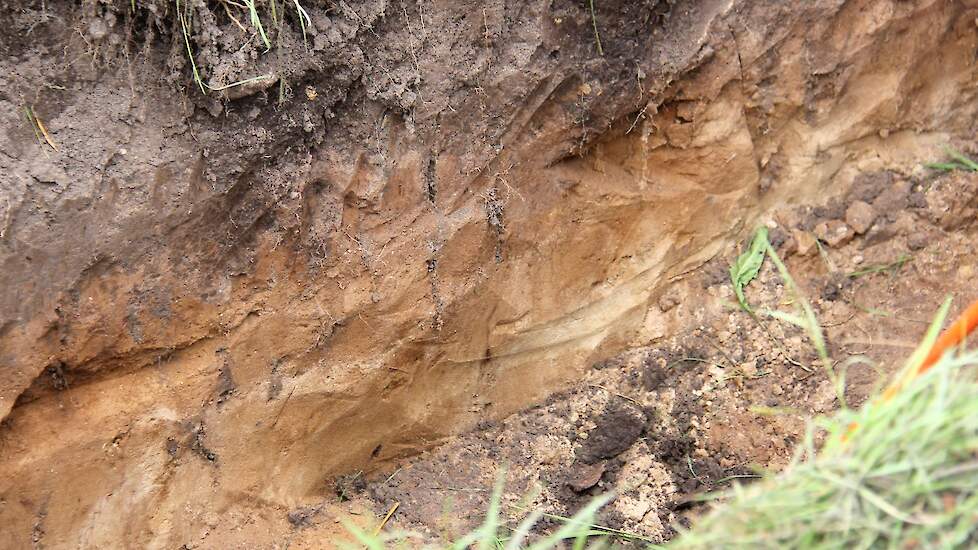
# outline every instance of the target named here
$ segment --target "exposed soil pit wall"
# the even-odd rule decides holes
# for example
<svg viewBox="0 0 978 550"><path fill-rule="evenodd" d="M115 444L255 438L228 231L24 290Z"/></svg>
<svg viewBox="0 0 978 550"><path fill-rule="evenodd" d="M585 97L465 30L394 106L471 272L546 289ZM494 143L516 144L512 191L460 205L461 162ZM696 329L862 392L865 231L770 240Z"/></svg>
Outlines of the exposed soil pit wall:
<svg viewBox="0 0 978 550"><path fill-rule="evenodd" d="M191 80L180 27L169 3L147 2L133 15L128 4L29 3L8 7L13 23L0 31L0 62L8 79L0 93L6 127L0 142L0 253L4 267L0 307L0 524L16 544L177 546L242 542L253 533L228 530L220 541L204 539L224 521L258 522L268 534L290 529L285 512L327 493L340 473L382 469L487 420L499 419L572 384L593 362L674 333L686 322L655 313L672 280L700 267L771 208L847 188L859 173L888 169L909 174L955 136L974 136L976 8L973 2L809 2L797 7L773 1L600 3L595 16L604 55L598 55L587 5L573 2L457 3L419 6L377 1L305 6L311 17L306 42L290 18L269 54L250 56L231 21L197 3L191 32L198 66L212 88L264 73L268 79L204 96ZM38 142L23 112L30 105L59 150Z"/></svg>

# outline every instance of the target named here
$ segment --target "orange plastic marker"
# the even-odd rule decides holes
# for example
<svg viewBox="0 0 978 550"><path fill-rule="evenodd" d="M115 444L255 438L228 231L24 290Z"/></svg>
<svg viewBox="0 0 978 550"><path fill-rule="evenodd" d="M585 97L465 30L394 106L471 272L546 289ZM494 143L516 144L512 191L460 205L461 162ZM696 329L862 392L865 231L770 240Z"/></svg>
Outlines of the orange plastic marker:
<svg viewBox="0 0 978 550"><path fill-rule="evenodd" d="M962 343L967 337L978 325L978 300L976 300L946 329L935 342L925 359L914 371L909 373L900 381L892 385L884 392L882 399L886 401L893 397L905 383L914 377L925 372L934 366L944 353L950 349ZM854 423L849 425L847 433L843 437L844 442L858 428L858 424Z"/></svg>

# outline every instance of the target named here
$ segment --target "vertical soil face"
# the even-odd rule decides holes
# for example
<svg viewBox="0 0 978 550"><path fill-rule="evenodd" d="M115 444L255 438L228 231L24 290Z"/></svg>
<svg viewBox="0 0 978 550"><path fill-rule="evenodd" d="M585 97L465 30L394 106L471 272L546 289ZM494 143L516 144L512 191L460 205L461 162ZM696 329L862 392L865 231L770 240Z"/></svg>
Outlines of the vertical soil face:
<svg viewBox="0 0 978 550"><path fill-rule="evenodd" d="M204 545L276 543L318 511L301 507L331 492L336 475L382 468L487 419L499 419L566 386L595 361L678 328L650 313L672 278L696 269L770 206L814 198L868 170L914 165L952 137L975 132L976 7L968 2L807 2L797 6L766 0L679 2L596 2L593 17L586 2L304 2L307 19L294 12L278 14L266 47L234 6L157 2L11 2L0 35L0 114L0 260L0 531L16 546ZM608 411L622 436L596 441L578 458L590 468L648 430L634 411Z"/></svg>

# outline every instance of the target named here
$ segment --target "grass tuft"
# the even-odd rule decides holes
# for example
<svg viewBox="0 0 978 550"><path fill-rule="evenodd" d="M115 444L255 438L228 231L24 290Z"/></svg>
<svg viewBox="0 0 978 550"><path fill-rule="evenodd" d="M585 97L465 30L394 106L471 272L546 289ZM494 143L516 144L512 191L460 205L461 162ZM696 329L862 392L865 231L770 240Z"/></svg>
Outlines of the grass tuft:
<svg viewBox="0 0 978 550"><path fill-rule="evenodd" d="M708 548L720 546L738 548L939 548L972 547L978 542L975 520L978 516L978 386L978 352L946 355L932 370L912 380L889 399L876 399L858 410L845 409L830 417L812 422L795 461L784 472L753 485L733 490L730 501L720 505L671 546L675 548ZM817 443L820 436L825 438L821 448Z"/></svg>

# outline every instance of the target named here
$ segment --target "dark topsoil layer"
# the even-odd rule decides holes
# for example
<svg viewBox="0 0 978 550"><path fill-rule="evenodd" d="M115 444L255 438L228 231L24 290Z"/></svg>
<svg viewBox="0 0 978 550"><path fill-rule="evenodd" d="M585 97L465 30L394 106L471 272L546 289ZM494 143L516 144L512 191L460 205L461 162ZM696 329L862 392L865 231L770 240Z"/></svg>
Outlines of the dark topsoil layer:
<svg viewBox="0 0 978 550"><path fill-rule="evenodd" d="M0 93L0 110L11 123L0 143L0 179L22 174L46 185L41 194L8 216L4 233L17 235L20 246L0 250L6 259L25 249L50 250L61 238L92 246L76 229L84 215L100 234L94 250L67 250L67 254L8 262L7 281L23 290L0 301L0 319L8 321L32 314L47 295L70 284L75 272L109 255L128 262L171 241L182 242L182 253L192 263L200 250L186 250L186 241L212 240L233 255L226 225L202 216L186 234L162 225L156 237L125 243L121 235L140 236L144 215L184 222L188 199L230 216L235 227L252 228L235 238L244 240L268 219L271 205L289 198L314 149L340 156L366 147L384 158L396 144L384 141L390 125L402 126L410 140L425 144L433 160L446 151L461 154L479 168L493 161L506 166L527 157L543 165L577 153L619 118L637 111L670 80L670 71L686 65L698 52L681 50L682 34L659 30L665 19L695 19L695 10L672 14L668 1L606 3L597 15L604 55L597 55L590 13L581 2L525 3L520 10L500 2L460 2L437 10L421 4L366 0L359 2L301 2L309 18L303 31L293 4L279 2L275 21L268 2L259 3L270 50L238 9L228 12L217 2L152 0L104 2L35 1L0 2L7 23L0 27L0 67L6 78ZM601 99L577 97L548 115L562 139L508 144L504 137L521 107L556 98L588 81L601 81ZM24 117L28 106L40 121L65 120L51 135L63 156L36 159L35 129ZM126 184L155 179L194 180L199 189L189 197L179 188L148 198L142 188ZM113 197L116 214L109 220L90 216L88 204L65 204L94 194ZM9 205L20 204L28 182L13 178L3 186ZM230 258L202 267L232 271L247 259ZM195 84L184 29L193 57L207 93ZM636 73L650 82L637 94Z"/></svg>

